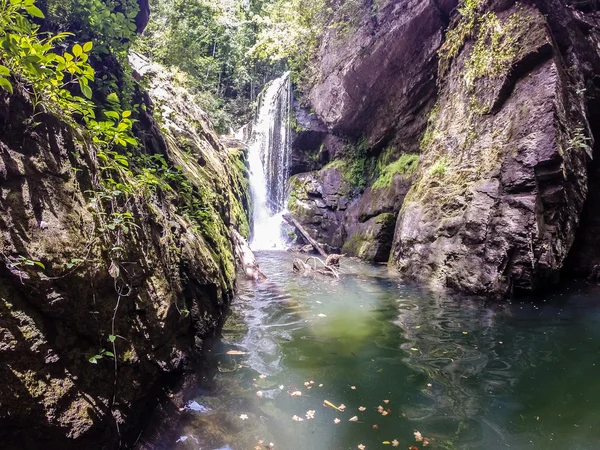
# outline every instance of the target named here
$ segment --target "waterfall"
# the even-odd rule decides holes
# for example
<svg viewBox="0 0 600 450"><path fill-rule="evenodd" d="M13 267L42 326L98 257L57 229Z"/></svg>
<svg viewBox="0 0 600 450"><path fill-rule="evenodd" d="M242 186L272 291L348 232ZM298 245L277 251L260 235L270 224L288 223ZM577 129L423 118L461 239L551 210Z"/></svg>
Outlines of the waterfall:
<svg viewBox="0 0 600 450"><path fill-rule="evenodd" d="M281 234L282 213L285 208L286 184L289 177L289 171L291 151L291 137L289 123L291 103L291 88L289 73L271 82L260 97L258 109L253 127L249 150L250 184L254 204L253 215L254 228L251 246L254 250L281 249L285 248Z"/></svg>

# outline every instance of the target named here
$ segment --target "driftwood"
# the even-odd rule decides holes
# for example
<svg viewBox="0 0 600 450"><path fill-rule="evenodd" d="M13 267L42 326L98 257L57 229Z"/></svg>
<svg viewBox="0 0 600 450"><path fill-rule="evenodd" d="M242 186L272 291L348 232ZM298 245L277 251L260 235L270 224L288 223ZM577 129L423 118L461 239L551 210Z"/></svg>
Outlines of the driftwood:
<svg viewBox="0 0 600 450"><path fill-rule="evenodd" d="M232 235L235 253L239 262L242 267L247 278L257 281L266 280L267 277L261 271L254 254L250 248L247 241L236 230L232 230Z"/></svg>
<svg viewBox="0 0 600 450"><path fill-rule="evenodd" d="M297 229L303 236L314 248L317 251L325 258L329 256L324 250L308 233L294 217L288 214L283 215L284 220Z"/></svg>
<svg viewBox="0 0 600 450"><path fill-rule="evenodd" d="M324 261L317 257L311 257L304 261L298 258L295 258L293 264L293 271L305 275L316 273L337 278L339 278L339 266L331 265L327 265ZM312 261L312 266L308 263ZM318 262L322 267L318 266ZM334 256L340 256L339 254Z"/></svg>

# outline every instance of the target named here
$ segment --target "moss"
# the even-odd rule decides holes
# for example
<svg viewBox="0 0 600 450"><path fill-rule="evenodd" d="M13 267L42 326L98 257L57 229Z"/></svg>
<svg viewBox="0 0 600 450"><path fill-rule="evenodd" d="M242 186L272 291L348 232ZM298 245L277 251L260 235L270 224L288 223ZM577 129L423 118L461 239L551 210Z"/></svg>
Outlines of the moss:
<svg viewBox="0 0 600 450"><path fill-rule="evenodd" d="M430 173L433 175L445 175L448 171L450 164L449 159L445 156L442 157L436 161L430 169Z"/></svg>
<svg viewBox="0 0 600 450"><path fill-rule="evenodd" d="M373 189L382 189L391 186L394 176L398 174L405 178L412 176L415 172L418 166L419 159L419 155L415 154L404 154L396 161L386 166L381 172L378 178L373 185Z"/></svg>
<svg viewBox="0 0 600 450"><path fill-rule="evenodd" d="M457 56L463 47L467 39L472 35L475 30L477 22L479 9L485 4L486 0L461 0L461 6L458 10L461 17L455 27L447 31L445 42L441 47L439 51L440 62L439 63L439 71L440 75L445 74L453 58Z"/></svg>
<svg viewBox="0 0 600 450"><path fill-rule="evenodd" d="M503 24L494 13L489 11L478 20L479 25L476 41L466 63L465 79L467 86L471 86L473 82L483 77L496 78L505 74L509 69L519 51L519 30L528 24L527 16L520 10L512 14Z"/></svg>
<svg viewBox="0 0 600 450"><path fill-rule="evenodd" d="M439 135L436 129L436 122L438 118L440 111L440 106L438 102L429 113L427 121L427 128L420 142L420 150L425 151L438 139Z"/></svg>
<svg viewBox="0 0 600 450"><path fill-rule="evenodd" d="M364 251L366 246L370 245L370 239L362 232L358 231L353 234L343 245L343 252L356 256L360 256Z"/></svg>

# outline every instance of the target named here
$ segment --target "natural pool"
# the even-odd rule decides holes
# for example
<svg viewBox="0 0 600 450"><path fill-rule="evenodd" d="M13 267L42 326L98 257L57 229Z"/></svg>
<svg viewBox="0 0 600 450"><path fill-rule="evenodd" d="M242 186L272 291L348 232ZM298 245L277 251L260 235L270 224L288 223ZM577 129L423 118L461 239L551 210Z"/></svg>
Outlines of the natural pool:
<svg viewBox="0 0 600 450"><path fill-rule="evenodd" d="M238 295L220 341L212 351L218 355L219 368L215 376L196 387L197 396L187 402L188 408L175 424L177 436L164 449L221 449L248 450L273 445L274 450L328 450L397 448L462 449L582 449L600 449L600 286L581 284L566 287L545 299L490 305L478 300L434 295L402 284L386 269L343 259L343 275L340 280L297 276L291 272L292 255L281 252L263 252L256 255L269 281L260 285L240 279ZM325 400L336 406L346 405L343 412L323 404Z"/></svg>

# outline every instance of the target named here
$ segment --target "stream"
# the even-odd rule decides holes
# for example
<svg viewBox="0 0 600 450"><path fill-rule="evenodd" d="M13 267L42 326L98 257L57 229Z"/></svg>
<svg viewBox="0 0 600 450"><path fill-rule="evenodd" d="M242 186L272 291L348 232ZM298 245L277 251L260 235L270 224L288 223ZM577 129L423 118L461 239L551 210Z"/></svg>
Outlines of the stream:
<svg viewBox="0 0 600 450"><path fill-rule="evenodd" d="M600 287L582 284L567 286L546 299L497 304L457 297L437 296L412 287L403 286L387 268L343 259L341 279L301 277L291 273L293 255L283 252L257 252L258 261L270 281L258 284L239 278L239 291L219 342L212 351L217 354L219 371L200 384L177 424L176 437L165 450L204 449L251 450L269 448L284 450L326 450L403 448L458 449L600 449ZM344 412L323 404L325 400L338 407L345 405Z"/></svg>

